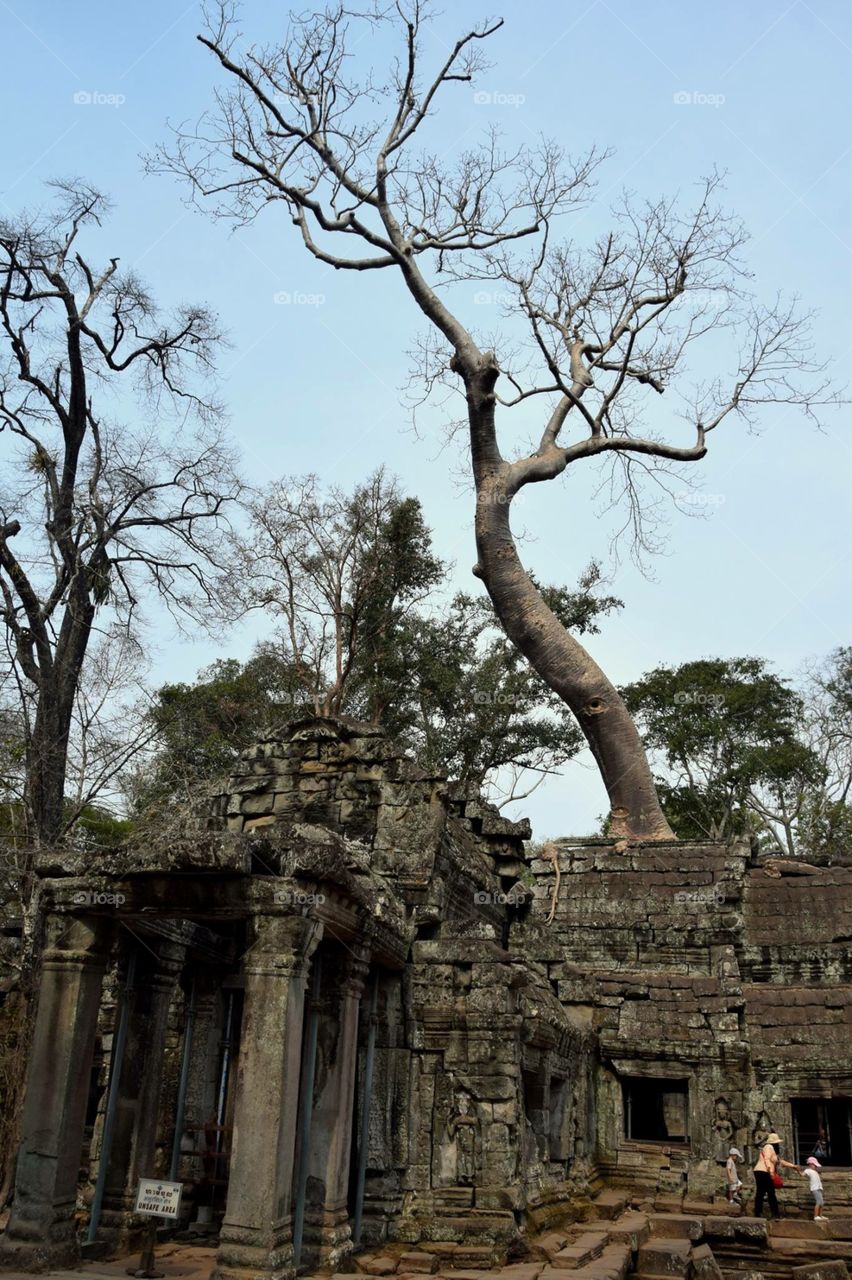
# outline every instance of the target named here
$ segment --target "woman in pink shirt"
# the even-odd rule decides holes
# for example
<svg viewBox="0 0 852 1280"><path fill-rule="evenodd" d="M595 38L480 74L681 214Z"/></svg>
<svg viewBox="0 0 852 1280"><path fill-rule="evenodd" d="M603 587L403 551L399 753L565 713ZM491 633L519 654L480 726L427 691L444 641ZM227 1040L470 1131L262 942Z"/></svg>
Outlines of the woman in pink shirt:
<svg viewBox="0 0 852 1280"><path fill-rule="evenodd" d="M764 1198L768 1199L771 1214L774 1219L780 1218L780 1214L773 1177L777 1172L779 1166L792 1169L800 1173L800 1167L781 1158L780 1153L781 1137L776 1133L771 1131L762 1147L754 1169L756 1188L754 1211L756 1217L762 1216Z"/></svg>

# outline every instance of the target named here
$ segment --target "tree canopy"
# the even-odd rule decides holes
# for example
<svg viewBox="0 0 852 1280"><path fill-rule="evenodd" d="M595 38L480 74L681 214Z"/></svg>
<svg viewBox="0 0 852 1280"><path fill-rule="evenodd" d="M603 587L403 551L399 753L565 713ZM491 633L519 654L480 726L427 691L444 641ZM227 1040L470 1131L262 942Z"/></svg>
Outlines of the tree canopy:
<svg viewBox="0 0 852 1280"><path fill-rule="evenodd" d="M770 670L767 661L755 657L702 659L670 667L660 666L621 690L627 705L636 718L657 769L658 786L668 818L680 837L720 839L750 831L791 855L822 856L841 853L840 840L850 834L849 792L852 769L849 723L852 653L842 648L806 674L799 689Z"/></svg>

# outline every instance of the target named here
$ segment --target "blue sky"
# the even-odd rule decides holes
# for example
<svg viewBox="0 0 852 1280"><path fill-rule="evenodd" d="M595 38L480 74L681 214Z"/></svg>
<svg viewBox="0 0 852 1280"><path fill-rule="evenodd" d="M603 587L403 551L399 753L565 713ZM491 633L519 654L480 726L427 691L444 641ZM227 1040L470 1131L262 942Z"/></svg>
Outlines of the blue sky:
<svg viewBox="0 0 852 1280"><path fill-rule="evenodd" d="M472 498L464 483L464 455L443 449L437 411L414 438L401 399L409 349L421 327L419 316L390 272L368 278L331 272L304 255L286 219L272 212L237 234L185 207L176 181L144 176L140 156L166 137L166 122L197 117L219 79L210 56L193 38L200 27L199 6L150 0L144 5L0 0L0 40L5 51L0 195L5 213L40 201L45 178L79 173L109 193L117 205L97 248L137 268L164 303L203 298L218 310L232 340L221 364L232 429L250 480L309 470L348 486L384 462L423 503L439 552L456 563L458 586L473 587ZM467 86L448 99L435 133L447 154L495 121L517 145L546 132L578 152L594 140L614 150L600 178L601 196L576 233L594 234L606 227L606 205L625 184L647 197L683 191L715 165L727 171L726 201L753 233L746 254L760 294L795 293L818 312L814 331L820 353L838 361L840 381L846 381L852 335L852 240L849 120L852 116L852 6L832 0L761 0L700 5L612 0L566 5L550 0L503 0L504 29L491 42L492 67L480 84L492 102L479 105ZM832 416L821 434L795 413L769 410L756 437L736 424L719 428L700 478L709 500L703 520L672 509L668 548L649 581L623 560L610 587L627 605L589 646L615 681L629 680L652 666L711 654L767 656L784 673L848 640L850 449L847 411ZM606 557L612 523L595 499L596 475L590 470L537 490L519 513L527 562L541 578L572 582L592 556ZM606 805L596 772L575 763L523 805L540 836L588 831ZM225 644L175 639L164 625L152 627L153 680L188 678L222 652L244 657L269 626L254 617ZM243 7L244 30L264 39L282 28L290 5L249 0ZM485 11L464 0L439 19L434 49ZM279 306L272 299L280 290L323 296L322 305Z"/></svg>

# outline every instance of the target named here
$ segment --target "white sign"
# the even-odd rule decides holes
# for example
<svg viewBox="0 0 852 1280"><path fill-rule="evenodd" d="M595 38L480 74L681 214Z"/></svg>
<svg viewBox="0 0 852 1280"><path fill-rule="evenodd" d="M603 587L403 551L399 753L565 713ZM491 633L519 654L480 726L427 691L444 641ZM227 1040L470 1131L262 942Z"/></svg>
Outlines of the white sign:
<svg viewBox="0 0 852 1280"><path fill-rule="evenodd" d="M139 1214L174 1218L178 1219L183 1185L179 1182L158 1181L151 1179L140 1179L136 1199L135 1212Z"/></svg>

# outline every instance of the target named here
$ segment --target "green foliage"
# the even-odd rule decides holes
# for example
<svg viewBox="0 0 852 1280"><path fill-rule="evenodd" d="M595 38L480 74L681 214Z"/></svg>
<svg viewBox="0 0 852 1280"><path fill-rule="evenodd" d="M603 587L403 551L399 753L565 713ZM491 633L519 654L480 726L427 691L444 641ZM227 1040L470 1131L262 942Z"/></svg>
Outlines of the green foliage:
<svg viewBox="0 0 852 1280"><path fill-rule="evenodd" d="M156 758L135 779L132 804L138 813L169 801L190 800L199 783L227 774L238 754L266 728L312 713L332 711L382 724L427 769L478 787L488 786L503 769L511 772L509 791L530 770L537 778L555 770L580 749L584 739L567 709L506 639L487 600L459 593L442 612L430 607L431 596L446 582L447 568L435 555L419 501L401 494L380 472L350 494L320 492L315 477L271 487L272 501L256 513L257 532L246 544L246 562L255 553L258 596L285 624L246 664L232 659L214 663L192 684L164 685L158 692L148 720L157 728ZM580 633L598 630L599 620L621 602L600 594L601 572L593 563L575 587L539 587L562 623ZM281 578L298 587L286 597L275 580L278 565Z"/></svg>
<svg viewBox="0 0 852 1280"><path fill-rule="evenodd" d="M762 659L749 657L729 659L702 659L671 668L661 666L622 690L627 706L636 719L645 742L660 766L658 777L661 799L666 815L679 836L720 838L738 833L762 830L777 838L781 828L795 819L791 797L821 786L826 772L816 750L801 736L805 708L801 696L770 670Z"/></svg>
<svg viewBox="0 0 852 1280"><path fill-rule="evenodd" d="M204 783L227 774L240 752L253 743L267 728L313 711L313 705L304 694L298 671L271 646L261 646L245 664L236 659L220 659L201 672L195 683L164 684L157 692L146 719L157 731L155 759L138 771L130 785L131 804L136 813L160 805L192 799L194 791Z"/></svg>
<svg viewBox="0 0 852 1280"><path fill-rule="evenodd" d="M122 845L130 836L134 828L132 818L121 818L107 808L92 804L83 809L71 830L68 842L75 847L89 849L114 849Z"/></svg>

